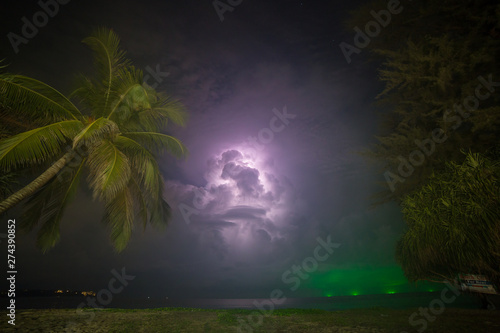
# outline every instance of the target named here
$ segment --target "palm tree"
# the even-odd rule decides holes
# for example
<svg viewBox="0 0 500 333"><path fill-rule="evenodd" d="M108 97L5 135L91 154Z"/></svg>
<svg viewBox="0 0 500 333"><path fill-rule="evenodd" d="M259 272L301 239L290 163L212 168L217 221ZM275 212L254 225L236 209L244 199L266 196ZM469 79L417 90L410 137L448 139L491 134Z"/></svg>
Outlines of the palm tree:
<svg viewBox="0 0 500 333"><path fill-rule="evenodd" d="M404 216L408 226L408 230L399 241L396 248L396 259L402 266L404 272L410 281L425 280L453 280L458 273L483 274L500 287L500 164L478 154L469 153L463 163L459 164L452 162L448 163L446 172L433 175L425 186L403 200L402 205Z"/></svg>
<svg viewBox="0 0 500 333"><path fill-rule="evenodd" d="M18 117L27 117L37 124L36 128L10 136L0 141L0 168L2 172L53 163L33 181L10 196L0 203L0 214L25 199L29 198L25 212L26 229L30 230L40 223L37 244L45 251L55 245L59 239L59 225L65 209L74 197L81 177L85 171L94 198L104 203L105 213L103 219L111 228L111 241L118 252L124 249L130 238L134 220L139 217L145 228L148 223L158 227L164 226L169 219L170 209L163 196L163 181L157 159L157 153L168 152L178 157L182 156L187 152L179 140L162 132L169 121L181 126L185 124L185 114L180 104L143 83L142 72L134 68L119 47L119 39L112 30L100 29L82 41L94 51L97 75L93 78L82 76L79 87L68 97L45 83L26 76L10 74L0 74L0 103L5 108L15 109Z"/></svg>

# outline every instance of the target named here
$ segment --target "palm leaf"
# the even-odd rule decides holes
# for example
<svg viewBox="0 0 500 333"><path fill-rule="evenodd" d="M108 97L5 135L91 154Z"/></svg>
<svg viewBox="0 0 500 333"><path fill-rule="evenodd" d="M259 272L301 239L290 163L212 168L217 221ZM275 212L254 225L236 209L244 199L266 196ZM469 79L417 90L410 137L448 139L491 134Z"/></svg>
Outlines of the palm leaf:
<svg viewBox="0 0 500 333"><path fill-rule="evenodd" d="M156 228L160 229L164 229L167 225L171 218L171 207L164 198L163 190L164 184L162 177L160 175L161 181L161 185L158 192L156 196L158 199L154 200L150 200L148 204L148 208L150 213L150 224Z"/></svg>
<svg viewBox="0 0 500 333"><path fill-rule="evenodd" d="M111 139L117 134L119 130L117 125L112 121L105 118L100 118L93 121L76 136L73 141L73 148L77 147L81 145L89 147L100 141L104 139Z"/></svg>
<svg viewBox="0 0 500 333"><path fill-rule="evenodd" d="M120 69L129 65L130 61L125 58L125 52L119 49L120 38L111 30L100 28L93 35L83 40L83 42L89 46L95 53L94 59L98 72L98 78L97 82L102 89L100 98L102 98L102 108L100 116L104 115L104 113L108 108L109 105L113 82L116 78L116 74Z"/></svg>
<svg viewBox="0 0 500 333"><path fill-rule="evenodd" d="M143 225L143 230L145 230L148 222L149 221L148 216L148 205L146 197L136 177L131 177L129 188L134 199L134 201L137 207L137 214L141 220Z"/></svg>
<svg viewBox="0 0 500 333"><path fill-rule="evenodd" d="M158 193L161 183L159 167L154 155L148 150L135 141L127 137L119 136L114 140L114 144L128 157L131 166L139 176L141 184L149 193L153 193L153 197Z"/></svg>
<svg viewBox="0 0 500 333"><path fill-rule="evenodd" d="M150 108L149 98L145 90L142 85L143 75L141 70L137 70L132 65L117 72L117 76L113 83L111 96L112 100L106 114L108 119L112 119L121 124L129 118L133 112L144 109Z"/></svg>
<svg viewBox="0 0 500 333"><path fill-rule="evenodd" d="M143 225L143 230L145 230L148 223L157 229L162 230L167 226L171 216L171 208L163 197L163 180L160 175L160 185L157 192L153 193L143 188L140 183L133 178L131 178L131 183L129 187L136 203L138 209L138 213Z"/></svg>
<svg viewBox="0 0 500 333"><path fill-rule="evenodd" d="M74 136L80 131L83 126L81 122L76 120L68 120L55 123L9 137L0 141L0 169L7 170L22 166L37 164L44 162L60 153L62 145L73 139Z"/></svg>
<svg viewBox="0 0 500 333"><path fill-rule="evenodd" d="M171 121L175 124L180 126L184 126L187 118L187 114L183 105L178 101L168 96L163 93L157 91L145 83L142 84L147 93L149 97L153 112L160 117L160 116L167 120ZM158 128L162 130L162 127Z"/></svg>
<svg viewBox="0 0 500 333"><path fill-rule="evenodd" d="M135 141L126 137L120 136L115 139L114 143L126 154L131 162L132 168L138 177L133 177L133 193L139 204L140 213L144 227L147 221L155 227L163 228L168 222L171 216L171 208L165 200L163 196L164 181L162 177L154 155ZM149 220L143 216L145 207L149 215Z"/></svg>
<svg viewBox="0 0 500 333"><path fill-rule="evenodd" d="M158 102L154 104L154 109L165 117L170 120L175 124L181 126L185 126L187 118L187 114L183 105L178 101L162 93L158 93Z"/></svg>
<svg viewBox="0 0 500 333"><path fill-rule="evenodd" d="M57 177L55 178L28 200L22 221L23 220L22 226L24 230L31 230L40 223L41 227L37 234L37 246L45 252L56 245L60 238L60 233L59 226L66 208L72 201L77 191L83 168L85 163L85 159L72 168L67 167L60 171Z"/></svg>
<svg viewBox="0 0 500 333"><path fill-rule="evenodd" d="M9 196L13 193L12 191L13 185L17 185L18 181L17 180L19 175L15 172L10 171L12 172L5 172L0 174L0 200L3 200Z"/></svg>
<svg viewBox="0 0 500 333"><path fill-rule="evenodd" d="M68 98L72 99L74 98L83 106L83 110L94 117L94 118L98 118L102 116L98 111L101 111L103 107L102 94L95 85L93 81L88 77L81 74L77 76L75 86L79 87L72 91Z"/></svg>
<svg viewBox="0 0 500 333"><path fill-rule="evenodd" d="M135 113L130 115L126 122L122 123L120 127L122 130L122 132L158 132L165 128L168 123L168 119L163 116L153 109L147 109Z"/></svg>
<svg viewBox="0 0 500 333"><path fill-rule="evenodd" d="M134 219L134 204L131 192L128 186L126 186L117 193L117 195L110 199L107 199L105 205L105 214L102 221L111 228L111 237L114 247L117 252L121 252L126 246L130 238L132 232Z"/></svg>
<svg viewBox="0 0 500 333"><path fill-rule="evenodd" d="M162 152L167 151L177 157L181 157L187 154L187 150L183 144L177 139L171 136L165 134L154 132L128 132L121 135L130 138L144 146L148 149L155 150Z"/></svg>
<svg viewBox="0 0 500 333"><path fill-rule="evenodd" d="M134 118L130 118L129 121L122 126L124 128L128 131L139 131L158 132L164 130L167 126L169 121L171 121L175 124L184 127L187 116L182 107L178 107L175 102L171 105L162 107L154 107L150 109L146 109L138 112Z"/></svg>
<svg viewBox="0 0 500 333"><path fill-rule="evenodd" d="M161 115L175 124L181 126L185 126L187 115L182 107L178 107L176 103L172 103L172 104L167 106L156 108L153 109L153 111Z"/></svg>
<svg viewBox="0 0 500 333"><path fill-rule="evenodd" d="M34 118L56 121L64 119L82 120L82 115L76 106L57 90L42 82L32 78L20 75L8 74L0 74L0 88L1 104L14 109L19 112Z"/></svg>
<svg viewBox="0 0 500 333"><path fill-rule="evenodd" d="M108 201L120 193L128 184L130 177L130 166L129 161L125 154L118 149L112 142L105 140L96 147L91 148L89 153L88 164L90 169L89 180L90 185L93 190L93 197Z"/></svg>

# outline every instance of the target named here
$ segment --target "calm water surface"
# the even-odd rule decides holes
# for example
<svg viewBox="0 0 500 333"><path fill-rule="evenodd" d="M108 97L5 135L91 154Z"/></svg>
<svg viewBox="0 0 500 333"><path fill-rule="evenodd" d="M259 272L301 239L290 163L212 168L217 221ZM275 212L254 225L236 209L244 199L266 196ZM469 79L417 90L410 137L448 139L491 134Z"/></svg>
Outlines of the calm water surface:
<svg viewBox="0 0 500 333"><path fill-rule="evenodd" d="M440 298L440 292L431 292L427 293L416 293L394 294L346 296L315 298L288 298L281 304L275 306L275 308L290 308L334 310L379 307L398 309L420 307L427 307L432 300ZM128 298L115 297L106 307L111 308L140 309L166 307L185 307L215 309L254 309L259 304L267 303L268 299L182 299ZM75 308L80 304L86 301L84 296L64 296L62 297L17 297L16 302L17 309L38 308ZM474 296L462 294L447 307L470 308L479 308L479 302Z"/></svg>

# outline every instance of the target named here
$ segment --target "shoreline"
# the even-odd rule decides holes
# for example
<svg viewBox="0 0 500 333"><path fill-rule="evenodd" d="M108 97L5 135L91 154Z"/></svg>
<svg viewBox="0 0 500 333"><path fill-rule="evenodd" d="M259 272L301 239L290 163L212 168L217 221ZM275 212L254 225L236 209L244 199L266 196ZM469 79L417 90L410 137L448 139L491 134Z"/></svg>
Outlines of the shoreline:
<svg viewBox="0 0 500 333"><path fill-rule="evenodd" d="M405 309L423 306L427 306L432 300L441 298L440 290L435 292L416 293L375 294L371 295L318 297L288 298L274 304L275 309L300 308L312 308L326 310L340 310L362 308L381 307L399 309ZM105 304L96 304L100 307L107 308L134 309L168 308L177 307L216 309L255 309L254 302L266 302L267 298L170 298L166 299L157 297L123 297L117 296ZM24 296L16 298L16 309L42 309L55 308L62 309L77 308L83 302L84 306L93 307L86 296L68 296ZM474 296L463 293L446 306L450 307L474 309L479 307L479 300Z"/></svg>
<svg viewBox="0 0 500 333"><path fill-rule="evenodd" d="M24 309L16 310L15 327L7 323L7 310L0 311L1 315L0 331L5 332L137 332L239 332L266 332L371 332L378 333L407 331L414 332L424 328L426 332L448 332L452 333L471 332L500 332L500 311L496 310L463 309L451 308L440 309L436 308L391 309L385 308L355 309L332 311L313 309L278 309L271 311L236 309L165 308L149 309L84 309L78 310L74 309Z"/></svg>

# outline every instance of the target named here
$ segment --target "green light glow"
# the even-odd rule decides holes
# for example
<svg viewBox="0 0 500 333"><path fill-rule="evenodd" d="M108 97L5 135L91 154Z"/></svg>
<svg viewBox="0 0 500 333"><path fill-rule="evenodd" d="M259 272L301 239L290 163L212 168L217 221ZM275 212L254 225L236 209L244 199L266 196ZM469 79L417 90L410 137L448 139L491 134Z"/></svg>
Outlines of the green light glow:
<svg viewBox="0 0 500 333"><path fill-rule="evenodd" d="M309 294L326 297L339 296L375 294L389 294L415 292L428 292L442 288L439 284L427 282L422 282L417 285L409 284L399 265L381 267L365 266L351 268L333 269L326 271L318 271L310 274L309 278L302 283L301 289Z"/></svg>

